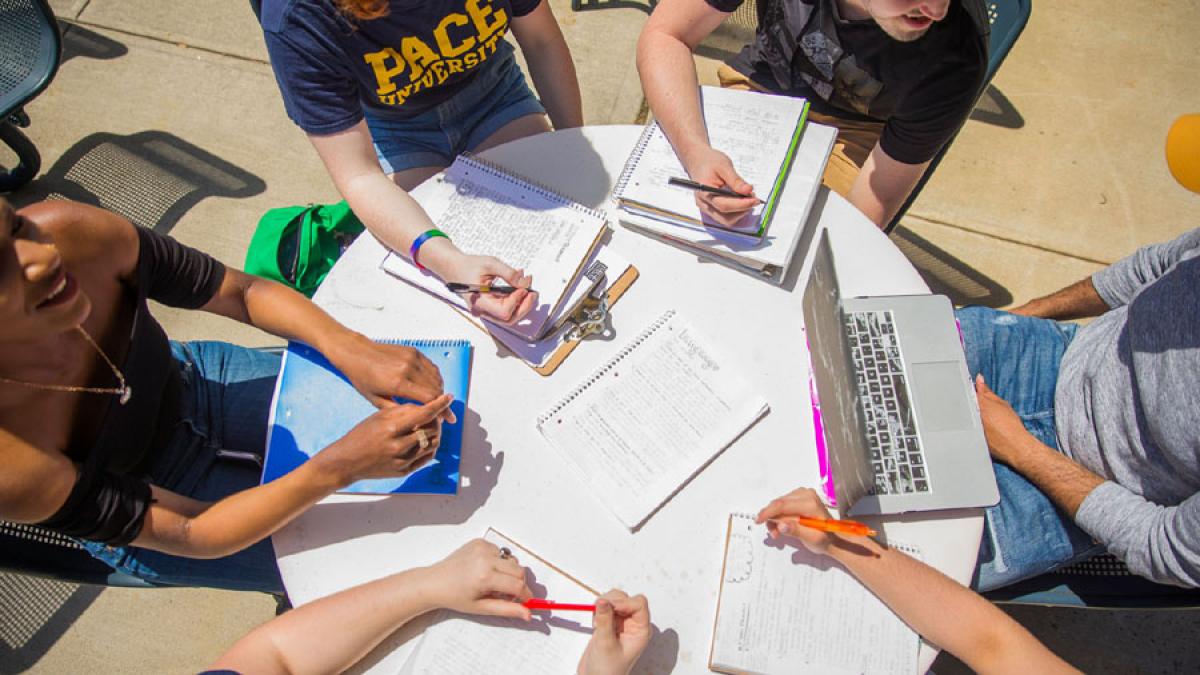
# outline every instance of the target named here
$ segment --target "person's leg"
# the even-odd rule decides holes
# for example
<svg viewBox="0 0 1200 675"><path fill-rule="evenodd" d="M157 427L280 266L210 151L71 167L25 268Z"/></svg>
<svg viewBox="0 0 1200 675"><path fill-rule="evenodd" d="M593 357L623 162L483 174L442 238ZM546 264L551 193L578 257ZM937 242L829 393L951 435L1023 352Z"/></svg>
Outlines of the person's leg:
<svg viewBox="0 0 1200 675"><path fill-rule="evenodd" d="M516 139L547 132L552 129L543 107L530 88L516 61L512 48L505 43L491 57L487 66L470 84L439 109L443 126L457 153L468 151L479 152Z"/></svg>
<svg viewBox="0 0 1200 675"><path fill-rule="evenodd" d="M1059 363L1076 329L1075 325L1015 315L982 307L968 307L956 312L962 331L971 377L981 373L993 391L1010 403L1029 432L1047 446L1057 449L1054 418L1054 395ZM974 587L984 591L1008 585L1090 556L1102 550L1091 538L1060 512L1044 494L1022 476L1005 465L993 462L1000 494L1000 503L986 510L986 522Z"/></svg>
<svg viewBox="0 0 1200 675"><path fill-rule="evenodd" d="M183 386L180 421L167 447L160 449L149 469L149 479L156 485L203 502L213 502L260 484L261 465L253 461L226 456L225 449L260 457L264 455L269 411L280 363L280 355L216 342L172 343ZM185 558L134 547L116 549L88 543L89 551L120 570L160 586L197 586L278 593L284 592L270 541L264 540L236 554L213 560Z"/></svg>

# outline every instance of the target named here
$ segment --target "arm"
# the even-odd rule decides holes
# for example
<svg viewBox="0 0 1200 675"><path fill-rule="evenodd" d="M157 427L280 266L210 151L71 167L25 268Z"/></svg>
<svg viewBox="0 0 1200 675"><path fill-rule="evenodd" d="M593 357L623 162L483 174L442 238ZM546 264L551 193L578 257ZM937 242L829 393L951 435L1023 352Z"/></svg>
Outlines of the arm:
<svg viewBox="0 0 1200 675"><path fill-rule="evenodd" d="M991 391L980 374L976 379L976 388L986 439L993 458L1008 465L1021 474L1042 491L1056 506L1073 519L1081 504L1093 490L1106 481L1069 458L1042 443L1026 430L1020 419L1008 403Z"/></svg>
<svg viewBox="0 0 1200 675"><path fill-rule="evenodd" d="M295 609L259 627L240 640L211 667L247 673L332 673L346 670L387 637L413 618L432 610L444 607L471 614L530 619L529 611L516 602L495 596L510 596L520 601L532 596L524 581L525 571L515 559L501 560L496 546L477 538L433 566L406 571L334 594Z"/></svg>
<svg viewBox="0 0 1200 675"><path fill-rule="evenodd" d="M1053 293L1030 301L1009 311L1015 314L1058 320L1065 320L1094 317L1108 311L1111 307L1100 297L1090 277L1084 279Z"/></svg>
<svg viewBox="0 0 1200 675"><path fill-rule="evenodd" d="M583 122L581 95L572 58L563 35L547 0L543 0L531 14L512 19L512 31L524 55L533 81L555 129L564 129L582 126Z"/></svg>
<svg viewBox="0 0 1200 675"><path fill-rule="evenodd" d="M759 513L758 522L767 522L772 538L788 535L797 537L809 550L833 557L922 636L962 659L973 670L980 673L1032 672L1047 673L1074 673L1074 669L1051 652L1024 628L983 598L929 566L900 552L880 546L872 539L819 532L788 521L789 517L803 516L822 518L831 517L812 489L805 488L776 499Z"/></svg>
<svg viewBox="0 0 1200 675"><path fill-rule="evenodd" d="M340 439L288 474L269 483L236 493L209 505L152 485L152 499L141 532L133 541L133 545L184 557L215 558L235 553L269 536L321 499L359 479L406 475L427 462L435 454L440 438L439 418L445 415L451 400L450 395L444 395L423 406L395 405L384 408L365 420ZM423 426L430 441L423 450L413 430Z"/></svg>
<svg viewBox="0 0 1200 675"><path fill-rule="evenodd" d="M847 199L880 228L886 227L895 216L929 165L930 161L917 164L908 164L892 159L877 142L872 150L849 191Z"/></svg>
<svg viewBox="0 0 1200 675"><path fill-rule="evenodd" d="M1142 247L1132 254L1101 270L1092 276L1091 280L1098 294L1110 308L1126 305L1143 288L1158 279L1177 263L1200 250L1200 227L1189 231L1170 241Z"/></svg>
<svg viewBox="0 0 1200 675"><path fill-rule="evenodd" d="M1009 405L990 390L980 376L976 386L985 433L992 456L1007 464L1024 476L1085 531L1104 544L1108 550L1125 562L1131 571L1157 582L1192 587L1200 586L1200 494L1195 494L1176 506L1163 506L1152 503L1117 483L1107 480L1040 442L1027 431Z"/></svg>
<svg viewBox="0 0 1200 675"><path fill-rule="evenodd" d="M753 195L753 187L739 176L728 157L711 147L701 112L698 81L692 52L698 43L715 30L730 13L715 9L703 0L664 0L656 8L640 35L637 48L637 66L648 104L691 178L699 182L718 187L727 186L742 194ZM697 192L697 203L703 212L723 225L732 225L759 202L756 198L736 199Z"/></svg>
<svg viewBox="0 0 1200 675"><path fill-rule="evenodd" d="M405 191L384 174L375 153L366 123L361 121L346 130L326 135L309 134L309 138L324 163L338 190L372 234L391 250L407 255L415 238L435 226L423 208ZM463 254L448 238L434 237L423 244L419 253L420 262L442 280L469 283L487 283L497 277L521 289L507 296L477 295L471 298L473 309L504 321L517 320L531 310L537 297L525 289L532 283L529 278L493 257Z"/></svg>

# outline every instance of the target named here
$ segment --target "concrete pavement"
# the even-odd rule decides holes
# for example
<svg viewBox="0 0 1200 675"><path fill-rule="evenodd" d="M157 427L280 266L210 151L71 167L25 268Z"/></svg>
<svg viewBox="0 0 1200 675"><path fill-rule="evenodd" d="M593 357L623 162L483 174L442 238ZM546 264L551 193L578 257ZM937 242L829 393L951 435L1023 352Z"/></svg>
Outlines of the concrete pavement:
<svg viewBox="0 0 1200 675"><path fill-rule="evenodd" d="M905 245L941 282L996 305L1019 301L1064 286L1145 243L1163 240L1200 223L1200 199L1176 186L1164 167L1162 148L1166 128L1176 115L1200 110L1194 37L1200 29L1200 5L1153 0L1136 4L1060 0L1038 4L1028 28L994 82L993 89L902 224ZM239 267L255 221L272 206L336 200L336 194L310 145L284 114L253 14L244 0L187 3L138 0L52 0L67 30L65 60L55 82L28 109L34 124L28 131L43 153L45 177L13 199L17 202L52 193L91 199L168 229L175 236ZM275 604L264 596L200 590L77 589L0 574L0 672L195 672L252 626L271 617ZM1084 670L1157 673L1197 669L1200 655L1190 642L1200 623L1198 612L1119 613L1021 608L1013 614ZM588 124L633 123L641 111L640 89L633 66L633 47L646 13L635 4L574 14L565 0L551 0L579 69ZM258 346L273 339L232 323L164 309L157 314L175 339L223 338ZM712 63L736 49L744 34L727 27L704 45L699 65L702 80L711 81ZM938 671L954 671L951 661L939 661Z"/></svg>

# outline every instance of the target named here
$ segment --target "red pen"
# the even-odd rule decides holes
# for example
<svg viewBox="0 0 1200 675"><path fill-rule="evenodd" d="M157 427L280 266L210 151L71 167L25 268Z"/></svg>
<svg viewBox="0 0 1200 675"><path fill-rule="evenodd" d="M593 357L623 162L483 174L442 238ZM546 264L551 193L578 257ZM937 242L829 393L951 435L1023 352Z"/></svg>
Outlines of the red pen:
<svg viewBox="0 0 1200 675"><path fill-rule="evenodd" d="M532 598L523 602L523 606L531 610L546 610L595 612L596 606L593 604L582 604L560 603L544 599Z"/></svg>

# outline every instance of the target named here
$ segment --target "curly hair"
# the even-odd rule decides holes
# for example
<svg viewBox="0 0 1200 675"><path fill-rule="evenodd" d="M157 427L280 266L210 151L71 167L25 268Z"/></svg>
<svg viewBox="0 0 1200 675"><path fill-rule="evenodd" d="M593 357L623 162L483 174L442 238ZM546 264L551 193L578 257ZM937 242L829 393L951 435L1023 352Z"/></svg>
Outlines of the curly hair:
<svg viewBox="0 0 1200 675"><path fill-rule="evenodd" d="M388 0L335 0L336 5L340 11L353 18L360 20L370 20L380 18L389 14Z"/></svg>

